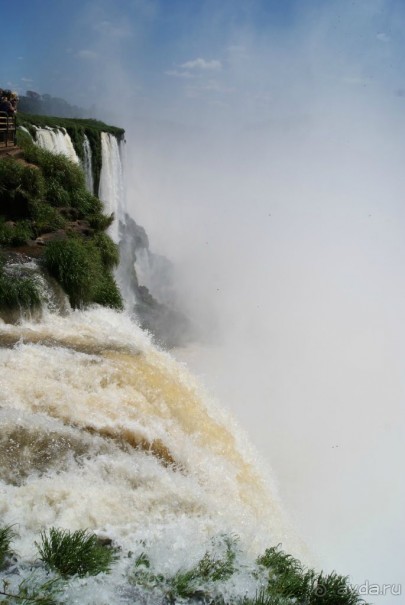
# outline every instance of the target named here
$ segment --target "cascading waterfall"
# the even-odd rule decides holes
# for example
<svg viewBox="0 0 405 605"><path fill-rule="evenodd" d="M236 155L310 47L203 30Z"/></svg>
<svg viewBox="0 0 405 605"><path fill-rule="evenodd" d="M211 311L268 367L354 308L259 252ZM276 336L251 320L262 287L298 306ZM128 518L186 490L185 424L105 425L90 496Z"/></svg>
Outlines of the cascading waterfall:
<svg viewBox="0 0 405 605"><path fill-rule="evenodd" d="M2 368L0 396L0 512L3 524L18 526L17 549L20 557L29 561L35 560L34 542L43 528L53 526L72 529L88 528L111 539L125 552L131 551L137 556L147 547L152 559L169 573L201 557L212 536L239 534L241 549L250 560L267 546L281 542L294 550L294 537L283 517L275 489L263 478L251 448L230 417L205 396L187 371L168 354L156 349L146 334L124 314L100 308L73 312L66 317L49 313L41 323L25 321L17 325L0 325L0 364ZM133 601L119 596L133 562L132 558L124 557L114 568L111 576L71 582L68 602L93 603L128 603ZM228 590L241 594L255 591L253 579L243 578L243 561L240 573ZM28 576L27 567L16 567L18 581ZM7 581L17 582L10 572Z"/></svg>
<svg viewBox="0 0 405 605"><path fill-rule="evenodd" d="M108 232L113 241L119 243L119 220L123 218L124 208L124 189L122 167L119 142L115 136L109 133L101 132L102 158L102 167L100 176L99 193L99 198L103 201L106 214L114 213L115 218L113 223L109 228Z"/></svg>
<svg viewBox="0 0 405 605"><path fill-rule="evenodd" d="M264 472L250 445L231 417L207 397L182 364L154 346L149 336L127 314L97 307L84 311L65 309L62 316L50 293L41 321L26 318L16 325L0 323L0 523L18 528L15 546L19 560L0 576L14 594L23 579L32 580L33 572L39 582L49 579L44 570L33 564L37 556L34 544L43 528L58 527L73 530L87 528L112 541L123 553L109 575L70 580L64 588L63 603L161 603L161 598L150 598L131 582L135 558L146 550L153 564L169 575L200 560L214 537L238 534L237 572L223 590L231 597L256 594L257 579L245 569L265 547L280 543L291 552L302 553L302 549L284 516L272 479ZM118 219L124 216L123 181L118 139L102 132L102 167L99 191L107 212L114 212L116 219L109 233L118 243ZM36 138L43 147L60 146L67 134L40 128ZM146 272L150 259L146 248L139 261Z"/></svg>
<svg viewBox="0 0 405 605"><path fill-rule="evenodd" d="M84 157L82 164L83 170L85 175L85 179L87 190L94 194L94 183L92 167L92 153L90 143L88 137L84 135L83 147Z"/></svg>
<svg viewBox="0 0 405 605"><path fill-rule="evenodd" d="M79 157L77 155L70 137L64 128L51 128L45 127L45 128L36 128L36 142L39 146L56 154L63 154L76 164L80 163Z"/></svg>

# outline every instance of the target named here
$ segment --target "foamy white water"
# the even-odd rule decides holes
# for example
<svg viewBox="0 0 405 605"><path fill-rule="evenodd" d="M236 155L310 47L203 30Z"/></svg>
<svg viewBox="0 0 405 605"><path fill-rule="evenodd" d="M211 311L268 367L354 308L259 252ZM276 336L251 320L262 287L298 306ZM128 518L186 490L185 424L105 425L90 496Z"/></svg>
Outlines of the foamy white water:
<svg viewBox="0 0 405 605"><path fill-rule="evenodd" d="M92 167L92 154L90 144L88 137L84 135L83 147L84 153L83 170L85 175L85 179L87 190L94 194L94 183Z"/></svg>
<svg viewBox="0 0 405 605"><path fill-rule="evenodd" d="M36 133L36 142L41 147L56 154L63 154L76 164L81 163L77 155L70 137L64 128L56 128L54 129L45 127L47 128L37 128Z"/></svg>
<svg viewBox="0 0 405 605"><path fill-rule="evenodd" d="M124 203L124 189L122 167L119 145L116 137L108 133L101 132L102 156L102 167L100 176L99 193L99 198L103 201L106 214L114 213L115 220L108 230L110 236L117 244L119 240L119 219L123 211Z"/></svg>
<svg viewBox="0 0 405 605"><path fill-rule="evenodd" d="M73 312L67 317L49 314L42 323L24 322L20 326L0 324L0 450L1 454L0 513L3 525L16 525L19 535L16 545L20 557L35 559L34 542L41 530L53 526L71 529L87 528L111 538L125 550L139 551L141 540L147 542L157 563L170 572L202 555L211 537L222 533L239 534L244 552L254 556L268 546L282 542L286 549L297 552L300 547L282 512L276 488L262 470L254 451L231 417L206 396L184 366L176 362L170 355L155 348L146 334L125 315L97 307L84 312ZM114 585L115 575L109 582Z"/></svg>

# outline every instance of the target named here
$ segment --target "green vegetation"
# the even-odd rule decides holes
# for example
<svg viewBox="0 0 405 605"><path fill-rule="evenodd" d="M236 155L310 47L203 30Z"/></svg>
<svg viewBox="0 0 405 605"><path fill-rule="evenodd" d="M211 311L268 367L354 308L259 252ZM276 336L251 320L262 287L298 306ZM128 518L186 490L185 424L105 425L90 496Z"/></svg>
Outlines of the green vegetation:
<svg viewBox="0 0 405 605"><path fill-rule="evenodd" d="M235 560L236 556L236 539L228 536L222 536L212 541L212 549L206 552L200 561L193 567L189 569L181 569L174 575L166 578L161 574L156 574L151 571L151 564L145 552L138 556L135 562L135 569L131 579L133 583L149 590L158 588L170 603L175 603L179 599L190 599L194 598L203 599L208 602L212 600L214 596L218 594L218 584L227 580L236 572Z"/></svg>
<svg viewBox="0 0 405 605"><path fill-rule="evenodd" d="M68 295L73 307L79 307L91 302L115 308L122 308L122 300L114 280L108 271L118 261L118 253L115 244L103 233L101 238L90 240L84 240L78 237L72 237L68 240L51 242L46 246L44 258L47 269L60 283ZM108 240L108 256L103 245ZM114 262L111 261L114 255Z"/></svg>
<svg viewBox="0 0 405 605"><path fill-rule="evenodd" d="M267 582L264 593L270 597L295 599L299 603L304 603L308 605L357 605L364 602L359 596L357 592L350 584L347 577L339 575L334 572L328 575L306 568L296 559L285 553L278 547L273 547L266 550L264 554L258 558L257 563L268 571Z"/></svg>
<svg viewBox="0 0 405 605"><path fill-rule="evenodd" d="M325 574L304 567L300 562L277 547L270 548L254 562L248 565L237 547L237 538L221 535L212 540L211 546L193 567L180 569L173 575L166 575L155 570L148 554L142 551L131 565L131 553L121 555L129 568L120 580L124 597L133 596L133 602L160 602L173 605L177 603L208 603L216 605L359 605L364 602L346 578L335 573ZM63 598L72 582L79 578L93 576L110 571L113 564L118 558L118 550L101 544L96 536L87 530L71 531L51 528L40 534L41 543L35 543L39 554L39 559L31 569L32 573L22 580L19 572L9 575L3 574L3 590L0 589L0 603L36 603L40 605L53 605L57 603L70 603ZM0 529L0 564L9 553L13 534L11 527ZM257 591L254 597L243 596L237 588L241 581L245 584L247 579L251 586L256 585ZM117 593L117 603L121 602Z"/></svg>
<svg viewBox="0 0 405 605"><path fill-rule="evenodd" d="M18 246L26 244L33 236L33 231L31 227L31 223L29 221L23 220L17 223L9 222L5 222L4 217L0 217L0 245L7 246Z"/></svg>
<svg viewBox="0 0 405 605"><path fill-rule="evenodd" d="M85 119L63 118L19 113L17 116L17 124L28 129L32 136L35 137L35 127L46 127L65 128L69 135L73 143L76 152L79 158L83 160L83 143L85 133L89 141L92 153L92 165L95 191L98 191L102 161L101 146L101 132L107 132L119 138L123 137L125 131L121 128L108 125L100 121L91 119Z"/></svg>
<svg viewBox="0 0 405 605"><path fill-rule="evenodd" d="M257 582L257 592L254 598L226 598L226 582L243 570L236 562L236 540L227 536L222 536L213 542L212 547L195 566L189 569L181 569L173 576L167 577L153 571L149 557L143 552L136 559L133 573L129 580L148 591L160 592L165 602L175 603L186 600L198 600L207 603L246 605L359 605L364 602L346 578L335 573L325 574L306 568L297 560L286 554L277 547L268 548L251 569L244 569Z"/></svg>
<svg viewBox="0 0 405 605"><path fill-rule="evenodd" d="M15 534L11 526L5 527L0 527L0 569L3 567L7 556L11 554L10 545L12 541Z"/></svg>
<svg viewBox="0 0 405 605"><path fill-rule="evenodd" d="M52 528L47 532L41 532L41 544L36 544L40 556L40 560L44 562L49 569L59 572L62 577L67 577L77 575L81 577L88 575L97 575L100 573L109 571L112 564L116 558L115 550L100 544L97 537L86 530L71 531Z"/></svg>
<svg viewBox="0 0 405 605"><path fill-rule="evenodd" d="M112 223L114 216L103 214L103 204L99 199L86 190L84 176L81 168L62 155L55 155L35 145L28 134L22 131L18 134L18 142L23 151L23 159L0 158L0 247L14 247L29 245L37 237L61 230L57 237L51 237L44 249L37 251L52 276L56 278L66 291L73 307L80 307L92 303L122 309L122 300L111 271L119 262L118 248L104 231ZM31 278L6 274L2 263L0 267L0 309L31 309L40 304L40 298L37 286ZM48 118L41 118L49 123Z"/></svg>

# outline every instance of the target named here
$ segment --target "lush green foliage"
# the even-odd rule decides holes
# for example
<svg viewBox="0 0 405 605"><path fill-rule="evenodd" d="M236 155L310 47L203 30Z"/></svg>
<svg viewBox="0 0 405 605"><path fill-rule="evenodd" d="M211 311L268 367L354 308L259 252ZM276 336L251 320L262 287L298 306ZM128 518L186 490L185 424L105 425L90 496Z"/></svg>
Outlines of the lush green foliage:
<svg viewBox="0 0 405 605"><path fill-rule="evenodd" d="M26 132L20 131L19 142L23 150L25 162L10 158L0 159L0 246L18 246L26 244L40 235L62 229L66 231L66 236L62 233L61 240L48 242L44 251L45 263L50 272L61 284L69 296L72 306L80 307L89 303L95 303L120 309L122 305L122 300L111 270L119 261L118 248L103 231L113 222L113 215L108 216L103 213L103 204L98 198L86 190L82 169L62 155L56 155L36 146ZM34 280L24 277L13 278L0 271L0 308L10 309L14 307L31 309L41 303ZM95 130L99 136L101 129L101 122ZM82 223L76 223L79 218Z"/></svg>
<svg viewBox="0 0 405 605"><path fill-rule="evenodd" d="M174 576L168 577L154 571L148 557L144 552L137 557L131 581L149 591L159 591L168 603L176 603L183 600L198 600L208 603L236 603L240 605L357 605L364 602L345 577L339 575L334 572L330 574L319 573L305 567L297 560L286 554L277 547L269 548L257 561L257 565L249 570L250 576L256 580L258 589L255 597L226 600L224 594L224 584L242 569L236 562L236 540L223 535L219 539L213 541L213 546L194 567L187 569L180 569Z"/></svg>
<svg viewBox="0 0 405 605"><path fill-rule="evenodd" d="M30 162L40 167L43 175L45 178L47 188L50 184L53 187L58 186L63 187L69 196L69 201L72 200L76 192L85 189L85 182L84 175L79 165L75 164L62 154L55 154L32 143L24 146L24 156L27 162ZM49 201L53 201L50 197Z"/></svg>
<svg viewBox="0 0 405 605"><path fill-rule="evenodd" d="M32 227L31 232L34 231L36 237L44 233L52 232L56 230L65 228L67 222L63 215L55 208L47 204L39 202L33 202L30 207L32 222Z"/></svg>
<svg viewBox="0 0 405 605"><path fill-rule="evenodd" d="M30 221L23 220L16 223L10 222L5 222L4 218L0 216L0 245L5 246L19 246L27 243L33 237L33 233Z"/></svg>
<svg viewBox="0 0 405 605"><path fill-rule="evenodd" d="M107 234L103 233L97 233L93 240L99 251L101 256L102 261L104 266L108 268L112 268L118 265L119 261L119 252L118 247L111 239Z"/></svg>
<svg viewBox="0 0 405 605"><path fill-rule="evenodd" d="M45 182L41 172L34 166L24 164L11 158L4 158L0 160L0 215L12 220L17 219L28 218L30 213L29 206L31 201L38 199L42 199L45 191Z"/></svg>
<svg viewBox="0 0 405 605"><path fill-rule="evenodd" d="M72 237L65 241L57 241L51 242L46 246L44 258L46 266L51 274L59 281L68 295L73 307L80 307L88 303L94 302L115 308L122 308L122 301L117 287L110 272L111 267L117 262L118 256L111 262L112 249L115 244L105 235L99 240L86 240L76 237ZM108 257L104 249L110 246L110 256ZM105 244L108 240L111 244ZM99 247L99 242L103 244Z"/></svg>
<svg viewBox="0 0 405 605"><path fill-rule="evenodd" d="M144 551L137 557L127 578L132 586L150 593L153 601L170 604L181 603L209 603L213 605L324 605L359 605L364 602L346 578L335 573L325 574L304 567L300 562L276 547L270 548L249 567L241 562L237 548L237 539L223 535L212 540L211 547L196 564L188 569L180 569L173 575L165 575L155 571L148 555ZM63 592L73 577L93 576L110 571L112 564L119 558L117 549L102 545L96 536L87 530L71 531L52 528L41 533L41 543L35 543L43 566L37 564L31 575L20 581L14 577L11 588L6 574L0 594L0 602L10 604L19 603L49 605L62 602ZM256 597L249 597L235 594L234 579L240 572L257 584ZM0 529L0 564L10 552L10 543L13 537L13 531L9 528ZM43 574L44 566L51 574L45 583ZM141 597L141 602L149 602L146 594L132 593ZM136 595L133 602L138 602Z"/></svg>
<svg viewBox="0 0 405 605"><path fill-rule="evenodd" d="M49 568L58 572L64 577L76 575L80 577L88 575L97 575L100 573L109 571L112 564L116 558L116 554L114 550L100 544L97 537L86 530L80 530L72 532L55 528L51 528L48 532L41 532L41 544L36 543L40 558Z"/></svg>
<svg viewBox="0 0 405 605"><path fill-rule="evenodd" d="M356 590L352 588L347 578L333 572L329 575L306 568L296 559L285 553L278 547L273 547L266 550L264 554L257 559L258 564L268 570L268 581L265 593L272 597L286 597L292 599L296 599L298 603L304 603L308 605L355 605L365 602L359 596Z"/></svg>
<svg viewBox="0 0 405 605"><path fill-rule="evenodd" d="M81 168L62 155L56 155L33 144L23 132L22 144L26 163L20 162L12 158L5 158L0 160L0 216L11 220L32 219L34 232L36 236L46 231L64 227L66 221L54 210L49 210L50 207L73 209L77 218L88 220L94 230L104 230L111 222L114 217L103 215L103 203L95 196L86 190L84 176Z"/></svg>

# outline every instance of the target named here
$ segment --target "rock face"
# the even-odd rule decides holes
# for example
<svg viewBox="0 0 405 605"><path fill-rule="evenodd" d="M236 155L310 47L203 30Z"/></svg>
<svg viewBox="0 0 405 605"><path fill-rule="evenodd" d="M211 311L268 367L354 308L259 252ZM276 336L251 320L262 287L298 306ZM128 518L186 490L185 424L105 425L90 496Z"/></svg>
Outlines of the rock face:
<svg viewBox="0 0 405 605"><path fill-rule="evenodd" d="M176 300L172 276L172 265L165 257L153 254L150 250L148 237L143 227L139 226L127 213L119 225L120 235L120 264L119 273L122 277L121 283L125 280L124 291L124 297L131 302L132 310L137 317L142 327L153 334L157 342L165 347L170 348L184 344L190 340L193 332L191 323L184 313L175 308Z"/></svg>

